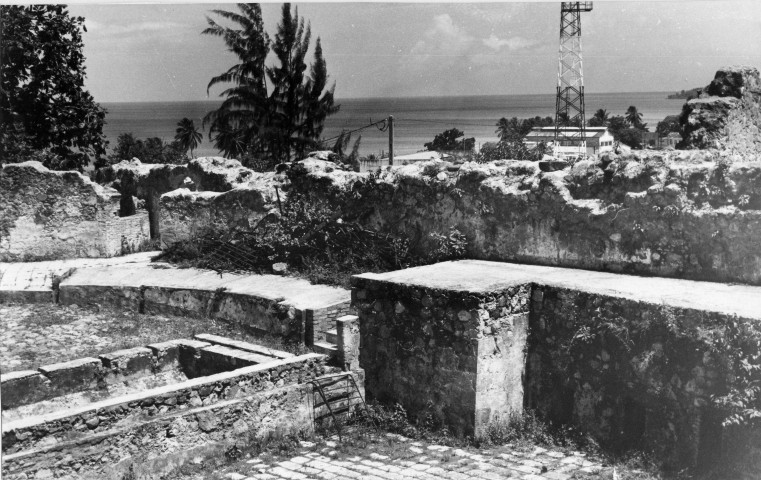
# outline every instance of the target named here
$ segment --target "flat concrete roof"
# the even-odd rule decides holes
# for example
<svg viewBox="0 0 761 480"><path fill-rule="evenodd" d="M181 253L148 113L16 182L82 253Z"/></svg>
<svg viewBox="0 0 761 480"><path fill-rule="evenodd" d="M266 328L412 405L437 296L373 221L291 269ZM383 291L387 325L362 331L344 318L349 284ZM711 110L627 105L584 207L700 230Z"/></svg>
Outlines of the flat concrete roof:
<svg viewBox="0 0 761 480"><path fill-rule="evenodd" d="M648 277L564 268L474 260L459 260L379 274L362 274L355 277L426 288L481 293L505 289L511 286L531 283L674 307L716 312L761 320L761 287L655 277Z"/></svg>

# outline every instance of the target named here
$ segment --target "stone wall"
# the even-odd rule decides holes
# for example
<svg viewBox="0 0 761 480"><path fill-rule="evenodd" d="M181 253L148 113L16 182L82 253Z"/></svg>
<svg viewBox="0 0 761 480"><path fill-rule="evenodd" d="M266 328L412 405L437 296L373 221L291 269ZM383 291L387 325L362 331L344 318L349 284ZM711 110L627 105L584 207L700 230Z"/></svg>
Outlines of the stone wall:
<svg viewBox="0 0 761 480"><path fill-rule="evenodd" d="M140 478L158 478L185 462L197 457L223 453L233 446L244 448L256 440L311 431L313 427L312 389L303 382L320 377L325 371L324 356L310 354L242 368L232 371L194 379L178 384L103 401L77 409L13 422L5 422L3 426L3 477L14 479L28 478L35 475L42 478L68 476L79 478L122 479L132 464L139 468Z"/></svg>
<svg viewBox="0 0 761 480"><path fill-rule="evenodd" d="M119 217L121 196L112 188L104 188L77 172L50 171L37 161L3 165L0 175L0 246L0 261L25 261L85 257L108 257L135 251L149 239L147 212L143 211L131 216Z"/></svg>
<svg viewBox="0 0 761 480"><path fill-rule="evenodd" d="M719 148L734 153L756 155L761 153L761 78L758 70L752 67L728 67L717 71L714 79L701 93L697 98L689 101L685 104L680 120L683 140L679 148Z"/></svg>
<svg viewBox="0 0 761 480"><path fill-rule="evenodd" d="M162 195L160 199L159 218L162 247L210 233L219 234L252 231L274 206L275 193L274 184L261 188L254 186L242 186L226 192L194 192L187 189L179 189Z"/></svg>
<svg viewBox="0 0 761 480"><path fill-rule="evenodd" d="M135 208L133 197L144 200L150 216L152 238L160 238L160 197L164 194L179 189L186 189L183 199L193 197L189 192L226 192L237 187L254 186L273 179L275 173L258 173L242 166L239 161L217 157L200 157L192 160L186 165L144 164L137 158L100 169L95 173L95 178L98 183L116 188L123 196L121 207L123 212L132 212ZM235 203L237 197L228 200L242 209L250 208L245 198L240 205ZM215 221L215 215L200 220L206 228ZM181 222L173 226L195 233L193 226L184 226ZM215 197L210 193L199 197L198 203L204 205L204 200ZM221 210L214 214L224 213L226 206L220 206ZM190 204L191 211L197 211Z"/></svg>
<svg viewBox="0 0 761 480"><path fill-rule="evenodd" d="M445 162L430 162L385 170L377 177L341 172L336 175L313 170L297 179L292 187L343 206L348 217L364 214L359 220L369 227L411 239L413 250L423 253L432 247L431 233L446 233L451 225L459 229L468 239L467 257L705 280L761 283L761 245L756 240L761 234L761 163L730 163L717 152L682 152L659 155L644 152L635 155L606 157L579 162L570 169L543 173L534 162L507 161L482 164L467 163L452 171Z"/></svg>
<svg viewBox="0 0 761 480"><path fill-rule="evenodd" d="M523 399L522 377L528 313L529 288L525 285L512 286L495 291L481 291L464 288L425 288L402 282L393 283L368 274L353 277L352 303L360 314L360 364L366 373L366 388L369 395L381 401L399 402L412 414L419 417L430 415L460 435L480 435L490 423L522 411Z"/></svg>
<svg viewBox="0 0 761 480"><path fill-rule="evenodd" d="M749 348L757 348L759 335L755 320L725 314L624 299L555 287L535 286L532 294L527 372L527 404L554 421L579 425L609 448L621 451L634 446L649 451L656 448L655 456L664 460L669 467L695 466L701 469L713 467L718 459L751 447L749 430L722 428L721 423L725 416L716 407L712 397L725 395L736 378L741 375L738 359Z"/></svg>

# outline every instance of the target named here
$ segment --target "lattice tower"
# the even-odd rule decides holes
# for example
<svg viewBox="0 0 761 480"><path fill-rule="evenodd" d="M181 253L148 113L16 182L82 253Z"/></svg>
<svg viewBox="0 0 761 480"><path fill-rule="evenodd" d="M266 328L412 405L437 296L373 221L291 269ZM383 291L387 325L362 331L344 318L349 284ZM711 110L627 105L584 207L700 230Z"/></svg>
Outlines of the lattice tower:
<svg viewBox="0 0 761 480"><path fill-rule="evenodd" d="M562 2L561 10L559 60L555 123L555 155L558 156L558 146L577 146L581 157L586 156L585 116L582 53L580 12L591 12L593 2Z"/></svg>

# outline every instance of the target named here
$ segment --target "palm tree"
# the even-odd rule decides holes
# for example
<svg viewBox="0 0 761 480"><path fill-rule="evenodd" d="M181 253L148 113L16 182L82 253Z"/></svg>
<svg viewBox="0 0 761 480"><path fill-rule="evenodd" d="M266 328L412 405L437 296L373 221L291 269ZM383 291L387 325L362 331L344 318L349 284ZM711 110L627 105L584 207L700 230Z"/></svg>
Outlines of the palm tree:
<svg viewBox="0 0 761 480"><path fill-rule="evenodd" d="M604 126L607 124L609 116L608 112L603 108L597 110L589 122L590 126Z"/></svg>
<svg viewBox="0 0 761 480"><path fill-rule="evenodd" d="M186 153L189 148L191 157L193 156L193 150L196 149L202 139L202 134L197 129L194 124L194 121L186 117L179 122L177 124L175 139Z"/></svg>
<svg viewBox="0 0 761 480"><path fill-rule="evenodd" d="M626 120L629 125L636 128L640 128L643 126L642 121L642 115L635 106L629 106L626 112L625 117Z"/></svg>
<svg viewBox="0 0 761 480"><path fill-rule="evenodd" d="M209 135L217 148L229 155L251 154L274 163L288 161L294 153L300 155L312 148L322 133L325 118L339 110L334 103L334 87L327 87L328 75L319 37L314 48L314 60L309 71L305 59L311 39L311 29L296 12L292 14L290 3L282 6L282 17L272 41L264 30L260 6L256 4L238 4L239 13L217 10L211 12L237 24L235 28L223 27L207 17L208 26L202 33L222 37L229 51L237 56L239 63L211 80L207 88L223 83L232 85L219 95L225 99L219 109L208 113L203 124L210 123ZM264 64L271 49L274 54L275 64L270 68Z"/></svg>
<svg viewBox="0 0 761 480"><path fill-rule="evenodd" d="M263 131L270 114L267 102L267 88L265 62L269 50L270 40L264 29L260 4L237 4L240 13L212 9L212 12L226 19L237 23L239 28L224 27L207 17L208 26L202 33L222 38L229 51L236 55L240 63L235 64L225 72L212 78L207 87L207 94L213 85L230 83L234 85L221 92L220 97L226 97L219 109L210 112L203 118L204 125L210 124L209 137L217 148L226 156L238 156L246 150L261 153L264 149ZM253 145L243 145L244 139L252 139Z"/></svg>

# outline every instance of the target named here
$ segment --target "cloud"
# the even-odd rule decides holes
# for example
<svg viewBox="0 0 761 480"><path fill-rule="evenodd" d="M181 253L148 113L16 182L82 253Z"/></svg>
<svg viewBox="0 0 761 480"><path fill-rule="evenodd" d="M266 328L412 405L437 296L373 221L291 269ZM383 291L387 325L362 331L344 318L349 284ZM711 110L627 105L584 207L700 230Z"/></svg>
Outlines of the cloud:
<svg viewBox="0 0 761 480"><path fill-rule="evenodd" d="M476 41L476 38L469 34L461 28L456 25L449 14L440 14L433 17L433 26L425 31L425 39L418 41L412 48L411 53L418 55L436 55L457 56L465 54L473 45Z"/></svg>
<svg viewBox="0 0 761 480"><path fill-rule="evenodd" d="M500 50L502 47L506 47L511 51L527 48L535 45L537 41L529 40L519 36L513 37L506 39L500 39L493 33L487 38L482 40L482 44L496 52Z"/></svg>

